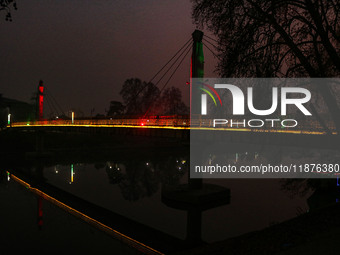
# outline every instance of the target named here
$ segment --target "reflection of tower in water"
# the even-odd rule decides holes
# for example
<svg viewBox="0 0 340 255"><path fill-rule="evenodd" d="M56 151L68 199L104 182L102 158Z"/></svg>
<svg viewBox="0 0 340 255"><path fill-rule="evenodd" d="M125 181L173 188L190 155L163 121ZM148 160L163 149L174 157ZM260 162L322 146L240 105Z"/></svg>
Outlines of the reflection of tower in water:
<svg viewBox="0 0 340 255"><path fill-rule="evenodd" d="M162 191L162 202L168 206L175 209L187 211L187 227L186 240L190 246L202 243L202 212L211 209L221 206L226 205L230 203L230 190L221 186L212 184L202 183L200 187L195 188L195 186L190 183L192 179L189 178L189 182L186 184L182 184L175 186L163 186Z"/></svg>
<svg viewBox="0 0 340 255"><path fill-rule="evenodd" d="M72 163L70 166L70 180L69 184L72 184L74 181L74 173L75 175L74 170L74 166Z"/></svg>

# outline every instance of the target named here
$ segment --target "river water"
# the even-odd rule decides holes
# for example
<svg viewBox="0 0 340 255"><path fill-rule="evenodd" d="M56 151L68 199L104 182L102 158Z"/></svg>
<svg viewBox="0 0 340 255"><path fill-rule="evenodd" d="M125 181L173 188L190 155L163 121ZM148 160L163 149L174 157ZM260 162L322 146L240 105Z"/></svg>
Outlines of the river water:
<svg viewBox="0 0 340 255"><path fill-rule="evenodd" d="M63 163L44 166L41 173L43 181L97 205L163 232L182 239L186 239L187 231L187 211L172 208L163 203L161 196L163 187L187 182L188 166L188 157L179 155L154 156L150 153L147 157L139 156L133 160L129 159L119 160L116 155L110 160L104 160L93 163L82 163L78 161L71 163ZM218 241L252 231L262 229L276 223L286 220L309 210L306 199L312 193L308 192L305 196L297 196L291 197L289 192L282 189L282 179L205 179L203 183L212 183L230 189L230 203L207 210L202 212L202 239L207 242ZM35 166L30 166L26 172L33 173L37 171Z"/></svg>

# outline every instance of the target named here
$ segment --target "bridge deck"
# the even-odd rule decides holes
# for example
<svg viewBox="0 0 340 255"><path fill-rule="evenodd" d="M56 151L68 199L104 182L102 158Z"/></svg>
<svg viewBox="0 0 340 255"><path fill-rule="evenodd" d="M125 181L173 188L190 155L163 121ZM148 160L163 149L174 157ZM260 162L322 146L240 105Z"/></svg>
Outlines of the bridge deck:
<svg viewBox="0 0 340 255"><path fill-rule="evenodd" d="M328 133L316 122L305 122L297 127L287 127L283 128L279 125L275 125L274 127L254 128L244 127L231 127L229 123L223 127L213 127L213 121L210 119L199 119L195 120L185 119L176 119L173 118L169 119L102 119L80 120L74 120L73 122L70 120L48 120L29 122L17 122L11 123L8 127L62 127L108 127L112 128L116 127L137 128L156 128L194 130L211 130L228 131L249 132L272 133L308 134L313 135L324 135ZM338 133L332 128L328 134L336 135Z"/></svg>

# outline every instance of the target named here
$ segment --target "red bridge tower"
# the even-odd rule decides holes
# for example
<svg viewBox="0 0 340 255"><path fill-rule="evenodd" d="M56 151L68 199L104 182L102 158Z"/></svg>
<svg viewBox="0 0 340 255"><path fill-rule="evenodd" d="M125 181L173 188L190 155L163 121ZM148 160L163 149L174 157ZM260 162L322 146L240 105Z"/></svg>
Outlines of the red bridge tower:
<svg viewBox="0 0 340 255"><path fill-rule="evenodd" d="M44 89L43 82L41 79L39 82L37 98L37 105L36 116L39 121L43 120L43 91Z"/></svg>

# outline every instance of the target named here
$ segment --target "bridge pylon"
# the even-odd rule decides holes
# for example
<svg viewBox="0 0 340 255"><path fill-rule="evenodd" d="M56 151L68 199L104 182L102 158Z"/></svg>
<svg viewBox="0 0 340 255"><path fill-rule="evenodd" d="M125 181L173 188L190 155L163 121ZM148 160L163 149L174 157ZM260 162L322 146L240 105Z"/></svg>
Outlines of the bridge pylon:
<svg viewBox="0 0 340 255"><path fill-rule="evenodd" d="M201 107L198 100L200 91L194 86L200 86L198 85L193 83L192 79L195 78L203 78L204 76L204 62L203 45L202 41L204 33L203 32L199 30L195 30L192 34L193 42L191 62L190 83L190 112L191 118L195 115L199 114L200 112ZM192 99L195 98L195 100Z"/></svg>
<svg viewBox="0 0 340 255"><path fill-rule="evenodd" d="M41 79L39 82L38 89L36 105L36 119L40 121L43 120L43 98L44 98L43 94L44 88L43 82Z"/></svg>

